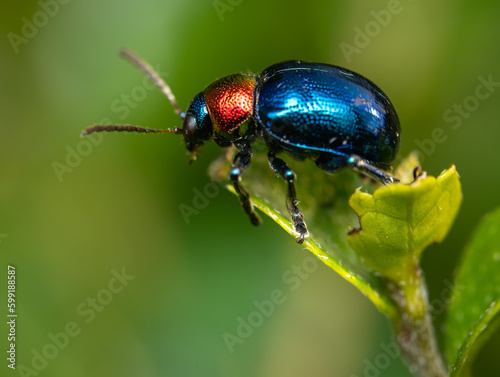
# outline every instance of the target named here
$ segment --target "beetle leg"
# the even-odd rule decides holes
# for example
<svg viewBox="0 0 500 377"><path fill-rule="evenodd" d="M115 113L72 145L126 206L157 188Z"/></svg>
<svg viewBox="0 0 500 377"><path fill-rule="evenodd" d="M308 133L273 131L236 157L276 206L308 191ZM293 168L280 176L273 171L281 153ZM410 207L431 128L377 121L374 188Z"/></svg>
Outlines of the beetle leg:
<svg viewBox="0 0 500 377"><path fill-rule="evenodd" d="M373 179L386 185L394 183L399 182L399 179L390 175L384 171L372 165L366 161L355 155L352 155L347 158L347 165L354 170L362 173Z"/></svg>
<svg viewBox="0 0 500 377"><path fill-rule="evenodd" d="M281 176L288 184L287 201L287 207L293 222L295 230L299 235L298 243L302 243L305 237L309 235L306 224L303 218L303 215L298 206L299 201L297 200L294 182L296 178L295 174L284 161L278 158L277 159L273 153L268 153L268 158L271 169L277 174Z"/></svg>
<svg viewBox="0 0 500 377"><path fill-rule="evenodd" d="M243 171L250 165L251 161L251 147L248 146L243 149L234 156L229 176L239 197L242 206L244 210L249 217L252 224L257 226L261 224L261 219L257 213L254 210L252 202L250 201L250 197L249 193L241 184L241 176Z"/></svg>

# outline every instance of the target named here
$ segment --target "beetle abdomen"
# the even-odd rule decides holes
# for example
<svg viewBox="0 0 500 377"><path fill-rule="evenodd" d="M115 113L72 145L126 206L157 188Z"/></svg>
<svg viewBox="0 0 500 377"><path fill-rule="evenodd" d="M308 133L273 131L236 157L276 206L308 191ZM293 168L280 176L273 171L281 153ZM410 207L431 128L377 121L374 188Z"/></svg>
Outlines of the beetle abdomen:
<svg viewBox="0 0 500 377"><path fill-rule="evenodd" d="M377 86L367 79L353 72L332 65L292 61L274 65L264 71L256 90L257 96L255 114L257 120L267 135L276 143L289 151L303 152L312 151L349 155L355 154L379 166L388 166L393 163L398 153L400 142L400 125L394 108L388 98Z"/></svg>

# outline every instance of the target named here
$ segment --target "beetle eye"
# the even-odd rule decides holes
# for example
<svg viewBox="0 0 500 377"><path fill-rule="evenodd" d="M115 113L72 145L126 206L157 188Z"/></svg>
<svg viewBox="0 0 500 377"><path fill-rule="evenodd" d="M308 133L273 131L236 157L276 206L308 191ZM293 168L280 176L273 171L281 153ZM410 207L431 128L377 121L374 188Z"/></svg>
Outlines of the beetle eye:
<svg viewBox="0 0 500 377"><path fill-rule="evenodd" d="M185 134L187 138L192 139L194 138L196 130L196 126L195 119L191 114L187 114L185 118L183 127L184 133Z"/></svg>

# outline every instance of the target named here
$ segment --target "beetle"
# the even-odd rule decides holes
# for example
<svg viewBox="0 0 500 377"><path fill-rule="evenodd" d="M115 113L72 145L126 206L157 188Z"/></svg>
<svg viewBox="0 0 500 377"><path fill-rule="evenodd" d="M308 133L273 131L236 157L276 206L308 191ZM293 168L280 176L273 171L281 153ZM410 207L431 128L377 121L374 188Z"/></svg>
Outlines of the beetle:
<svg viewBox="0 0 500 377"><path fill-rule="evenodd" d="M277 154L284 152L298 160L313 159L318 167L328 173L333 173L343 168L350 168L386 185L400 181L387 172L396 160L401 141L399 120L393 105L384 92L368 79L350 70L329 64L289 61L275 64L264 70L260 75L241 73L224 77L216 81L194 97L185 113L181 110L170 88L154 70L151 66L129 50L122 50L121 54L148 75L168 99L183 122L182 128L160 130L128 125L96 125L83 130L82 136L96 132L131 131L149 133L171 133L183 135L186 147L191 154L190 162L196 160L203 144L211 139L222 148L236 146L237 152L233 157L229 176L239 197L242 206L253 225L259 225L261 220L250 200L250 194L241 183L242 172L250 166L252 155L252 144L259 138L264 140L268 149L268 159L271 169L287 183L287 206L300 244L308 235L308 230L298 203L295 187L296 175Z"/></svg>

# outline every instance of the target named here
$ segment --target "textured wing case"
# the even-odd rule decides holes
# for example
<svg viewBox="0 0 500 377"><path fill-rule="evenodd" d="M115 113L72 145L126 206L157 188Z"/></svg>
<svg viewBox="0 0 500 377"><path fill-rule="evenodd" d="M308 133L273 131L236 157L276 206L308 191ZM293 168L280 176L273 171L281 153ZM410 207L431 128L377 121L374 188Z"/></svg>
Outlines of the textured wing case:
<svg viewBox="0 0 500 377"><path fill-rule="evenodd" d="M374 84L366 78L348 70L331 65L293 61L273 65L263 72L256 91L257 95L255 113L256 119L267 134L284 149L298 153L312 151L349 155L355 154L380 166L390 165L394 162L399 148L400 138L400 126L394 107L384 93Z"/></svg>

